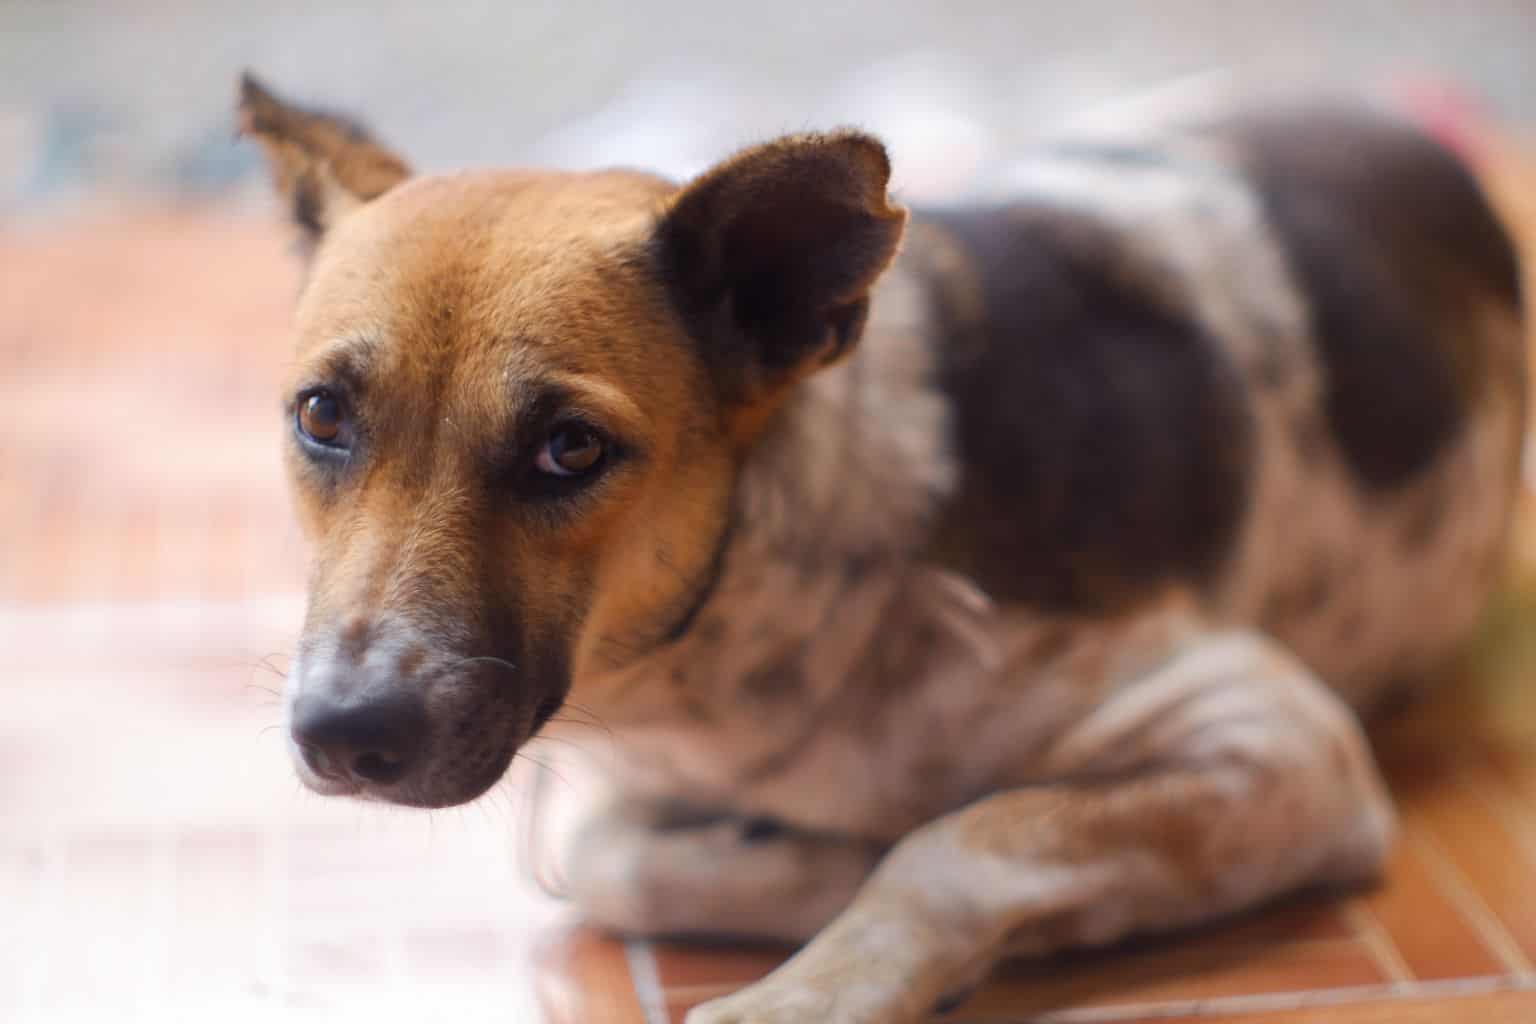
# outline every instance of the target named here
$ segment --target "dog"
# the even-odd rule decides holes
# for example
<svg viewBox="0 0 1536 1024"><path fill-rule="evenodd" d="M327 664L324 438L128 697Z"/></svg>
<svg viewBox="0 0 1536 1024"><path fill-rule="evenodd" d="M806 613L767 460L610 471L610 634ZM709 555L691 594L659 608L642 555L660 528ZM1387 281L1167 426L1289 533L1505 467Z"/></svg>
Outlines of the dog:
<svg viewBox="0 0 1536 1024"><path fill-rule="evenodd" d="M1403 119L1348 103L1240 110L1121 138L1041 143L994 200L910 213L892 200L884 147L859 130L794 135L743 150L682 186L643 172L488 171L419 176L354 120L293 105L246 76L238 105L243 130L260 144L308 253L284 418L291 489L316 559L285 704L296 771L312 790L432 808L476 799L565 703L577 700L612 732L607 801L577 828L565 866L570 892L590 922L622 933L756 936L804 945L762 982L693 1010L689 1024L915 1022L975 984L1003 950L1042 953L1195 924L1307 886L1358 885L1380 873L1395 817L1361 730L1370 709L1431 680L1472 631L1494 582L1519 480L1526 384L1519 269L1510 241L1463 162Z"/></svg>

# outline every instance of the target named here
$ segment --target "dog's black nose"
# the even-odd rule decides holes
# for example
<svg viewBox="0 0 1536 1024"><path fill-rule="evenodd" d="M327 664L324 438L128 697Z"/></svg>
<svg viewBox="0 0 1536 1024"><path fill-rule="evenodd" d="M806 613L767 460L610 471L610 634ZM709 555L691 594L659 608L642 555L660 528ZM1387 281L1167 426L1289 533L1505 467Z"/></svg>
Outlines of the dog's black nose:
<svg viewBox="0 0 1536 1024"><path fill-rule="evenodd" d="M386 784L397 782L408 774L422 750L427 730L426 710L418 696L403 692L392 692L385 695L342 701L311 695L301 696L295 706L290 729L308 767L318 775L334 780Z"/></svg>

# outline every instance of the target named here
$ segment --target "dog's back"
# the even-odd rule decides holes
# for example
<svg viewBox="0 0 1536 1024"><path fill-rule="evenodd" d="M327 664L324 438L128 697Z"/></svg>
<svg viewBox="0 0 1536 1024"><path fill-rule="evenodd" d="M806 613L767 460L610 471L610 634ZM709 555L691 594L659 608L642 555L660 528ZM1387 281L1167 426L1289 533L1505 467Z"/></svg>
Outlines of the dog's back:
<svg viewBox="0 0 1536 1024"><path fill-rule="evenodd" d="M1488 594L1518 472L1526 381L1515 253L1470 174L1451 154L1410 127L1373 113L1313 108L1229 117L1155 142L1069 144L1043 149L1019 168L1008 203L929 215L908 259L939 284L945 329L940 351L963 481L939 545L946 559L998 598L1069 611L1122 607L1173 580L1195 584L1216 619L1261 627L1287 643L1352 700L1367 701L1383 683L1430 669L1467 633Z"/></svg>

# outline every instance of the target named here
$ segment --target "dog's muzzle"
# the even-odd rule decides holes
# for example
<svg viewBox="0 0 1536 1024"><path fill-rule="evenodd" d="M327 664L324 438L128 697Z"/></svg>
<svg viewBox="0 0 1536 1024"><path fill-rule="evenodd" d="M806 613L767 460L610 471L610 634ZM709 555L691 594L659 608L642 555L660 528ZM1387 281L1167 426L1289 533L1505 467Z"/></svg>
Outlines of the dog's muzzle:
<svg viewBox="0 0 1536 1024"><path fill-rule="evenodd" d="M464 803L477 798L503 775L517 749L531 737L558 706L563 689L553 688L508 658L462 654L469 641L448 644L396 618L362 624L313 628L303 641L288 684L288 744L298 774L308 788L323 795L360 796L413 806L438 807Z"/></svg>

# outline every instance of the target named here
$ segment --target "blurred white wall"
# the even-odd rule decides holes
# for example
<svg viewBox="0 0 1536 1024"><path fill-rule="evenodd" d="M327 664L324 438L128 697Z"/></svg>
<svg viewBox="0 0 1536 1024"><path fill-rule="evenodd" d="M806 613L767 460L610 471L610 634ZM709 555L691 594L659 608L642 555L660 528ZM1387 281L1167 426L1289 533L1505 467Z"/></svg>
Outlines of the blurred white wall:
<svg viewBox="0 0 1536 1024"><path fill-rule="evenodd" d="M63 202L101 189L205 192L249 180L255 154L229 141L234 76L243 67L255 68L280 89L362 114L424 167L536 161L571 166L628 163L684 174L740 143L785 130L854 122L885 134L895 150L900 184L920 194L944 192L1062 117L1131 91L1226 69L1269 82L1326 78L1363 84L1416 75L1447 77L1479 93L1505 118L1536 123L1536 4L1527 0L1294 0L1290 3L1184 0L1040 2L1036 0L829 0L816 4L680 0L613 0L330 3L295 0L0 0L0 209Z"/></svg>

